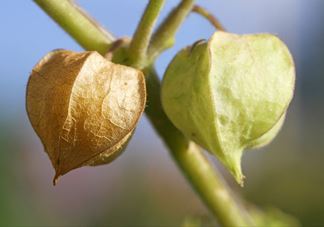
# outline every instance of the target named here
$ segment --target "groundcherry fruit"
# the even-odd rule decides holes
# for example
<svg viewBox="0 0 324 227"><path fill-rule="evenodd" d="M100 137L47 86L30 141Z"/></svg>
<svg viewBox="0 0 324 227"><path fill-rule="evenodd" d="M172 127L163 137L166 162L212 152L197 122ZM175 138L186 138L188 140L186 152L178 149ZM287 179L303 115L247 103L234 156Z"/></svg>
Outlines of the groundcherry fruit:
<svg viewBox="0 0 324 227"><path fill-rule="evenodd" d="M288 106L293 96L295 81L295 72L293 59L288 49L280 39L270 34L256 34L240 35L223 32L217 32L207 41L200 41L180 51L169 65L163 78L162 91L162 105L167 115L174 125L189 138L216 156L242 186L244 177L241 170L241 157L244 149L264 146L270 142L278 133L284 121Z"/></svg>
<svg viewBox="0 0 324 227"><path fill-rule="evenodd" d="M40 138L56 172L54 179L54 185L59 176L79 167L89 165L98 165L107 163L115 159L123 150L135 129L137 123L144 110L146 99L145 79L142 72L133 68L113 63L107 60L96 52L84 52L78 53L65 50L55 50L44 56L33 69L28 81L26 99L27 112L32 126Z"/></svg>

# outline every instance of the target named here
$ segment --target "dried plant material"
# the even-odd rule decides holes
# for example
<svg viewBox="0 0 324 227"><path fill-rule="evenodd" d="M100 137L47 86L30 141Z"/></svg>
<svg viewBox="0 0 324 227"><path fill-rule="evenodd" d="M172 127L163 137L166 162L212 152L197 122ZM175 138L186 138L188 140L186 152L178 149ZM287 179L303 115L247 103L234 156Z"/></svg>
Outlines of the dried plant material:
<svg viewBox="0 0 324 227"><path fill-rule="evenodd" d="M287 108L293 96L295 77L294 63L287 47L275 36L268 34L239 35L222 32L216 32L208 42L202 41L196 43L192 46L180 51L170 64L165 74L162 87L162 102L165 112L177 128L182 131L185 135L217 156L233 175L239 183L243 183L243 175L241 169L241 158L243 149L263 146L270 142L276 135L282 126Z"/></svg>
<svg viewBox="0 0 324 227"><path fill-rule="evenodd" d="M132 134L139 118L144 110L146 98L145 79L142 72L126 66L114 64L104 58L96 52L85 52L79 53L63 50L57 50L46 55L33 69L28 82L26 103L28 115L32 125L42 142L56 171L55 180L60 176L76 168L87 165L96 165L108 163L119 155L126 145Z"/></svg>

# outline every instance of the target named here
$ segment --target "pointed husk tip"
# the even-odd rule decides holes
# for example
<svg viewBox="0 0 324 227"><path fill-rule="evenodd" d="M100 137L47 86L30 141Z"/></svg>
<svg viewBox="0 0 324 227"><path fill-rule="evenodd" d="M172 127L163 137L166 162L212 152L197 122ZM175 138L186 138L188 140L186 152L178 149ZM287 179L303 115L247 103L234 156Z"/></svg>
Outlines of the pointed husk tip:
<svg viewBox="0 0 324 227"><path fill-rule="evenodd" d="M53 186L56 186L61 175L57 170L53 179Z"/></svg>
<svg viewBox="0 0 324 227"><path fill-rule="evenodd" d="M241 163L241 161L242 151L238 152L234 152L230 154L233 154L225 159L227 159L225 163L224 163L226 168L228 169L231 174L235 179L238 184L242 187L244 187L244 183L245 177L242 172Z"/></svg>

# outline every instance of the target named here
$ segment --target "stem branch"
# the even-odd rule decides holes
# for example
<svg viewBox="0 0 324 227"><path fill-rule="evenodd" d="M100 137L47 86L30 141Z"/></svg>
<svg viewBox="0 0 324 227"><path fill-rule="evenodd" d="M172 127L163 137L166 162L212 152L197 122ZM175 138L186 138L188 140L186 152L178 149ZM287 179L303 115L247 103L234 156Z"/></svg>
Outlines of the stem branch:
<svg viewBox="0 0 324 227"><path fill-rule="evenodd" d="M147 48L148 48L152 33L155 24L159 14L164 4L164 0L151 0L147 6L138 26L136 31L130 44L129 51L129 61L130 59L129 65L132 65L138 68L141 66L142 62L145 58L147 53Z"/></svg>
<svg viewBox="0 0 324 227"><path fill-rule="evenodd" d="M109 48L110 44L114 39L114 38L111 34L107 32L85 13L75 4L71 1L67 0L33 0L38 5L54 20L72 37L86 50L95 50L101 54L105 54Z"/></svg>
<svg viewBox="0 0 324 227"><path fill-rule="evenodd" d="M175 8L173 10L159 27L152 37L152 40L148 51L149 59L152 63L156 57L165 50L173 46L175 41L175 37L176 33L183 22L188 15L191 11L195 0L182 0L180 4Z"/></svg>
<svg viewBox="0 0 324 227"><path fill-rule="evenodd" d="M220 22L213 14L209 12L204 8L198 5L195 5L192 10L194 12L206 18L217 30L222 31L226 31L226 30L222 24Z"/></svg>

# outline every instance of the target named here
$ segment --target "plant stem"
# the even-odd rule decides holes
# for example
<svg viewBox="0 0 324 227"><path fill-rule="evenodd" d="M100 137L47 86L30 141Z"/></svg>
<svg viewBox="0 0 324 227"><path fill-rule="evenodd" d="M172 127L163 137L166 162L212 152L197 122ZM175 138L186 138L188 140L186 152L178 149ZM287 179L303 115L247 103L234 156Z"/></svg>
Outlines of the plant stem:
<svg viewBox="0 0 324 227"><path fill-rule="evenodd" d="M148 53L150 61L153 62L156 57L165 50L173 46L175 41L175 35L179 28L182 24L185 19L191 11L195 0L182 0L180 4L175 8L173 10L159 27L152 37L151 43L149 47Z"/></svg>
<svg viewBox="0 0 324 227"><path fill-rule="evenodd" d="M195 190L222 226L238 227L251 226L252 222L248 213L242 208L240 204L235 198L233 193L213 167L203 154L201 149L192 142L188 141L179 130L178 131L168 119L163 110L160 99L160 83L154 68L148 68L144 70L147 79L148 105L146 109L146 113L158 134L161 136L168 147L172 156Z"/></svg>
<svg viewBox="0 0 324 227"><path fill-rule="evenodd" d="M221 225L235 227L249 226L250 222L249 217L245 210L241 209L240 205L235 199L232 193L220 176L204 156L201 150L193 143L188 141L181 132L176 129L168 119L163 111L160 100L160 83L155 71L151 68L146 68L144 71L146 74L148 98L148 106L146 109L146 113L154 127L169 148L171 154L178 165L182 170L191 184L203 201L218 220ZM64 17L66 21L58 20L59 24L63 26L71 36L76 35L75 40L89 50L96 50L104 55L105 48L113 41L111 37L102 34L103 39L100 45L91 45L92 41L96 42L96 33L90 33L88 29L102 32L97 26L89 22L85 23L81 20L75 18L84 18L84 15L79 11L75 11L75 7L65 5L65 7L57 7L62 0L34 0L37 2L41 2L42 8L57 20L57 18ZM82 27L79 23L88 25L82 29L86 30L74 33ZM69 9L74 14L81 14L72 16L63 16L69 13ZM70 1L64 1L65 4L70 4ZM84 41L87 45L82 44Z"/></svg>
<svg viewBox="0 0 324 227"><path fill-rule="evenodd" d="M146 8L142 17L135 33L129 47L129 65L132 65L139 69L141 65L146 56L153 29L162 8L164 4L164 0L150 0Z"/></svg>
<svg viewBox="0 0 324 227"><path fill-rule="evenodd" d="M72 37L86 50L95 50L101 54L105 54L110 47L110 43L114 40L113 36L102 28L76 5L72 1L66 0L33 0L38 5L54 20Z"/></svg>
<svg viewBox="0 0 324 227"><path fill-rule="evenodd" d="M220 22L213 14L209 12L204 8L198 5L194 5L192 11L206 18L217 30L222 31L226 31L226 30L222 24Z"/></svg>

